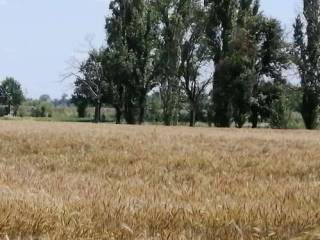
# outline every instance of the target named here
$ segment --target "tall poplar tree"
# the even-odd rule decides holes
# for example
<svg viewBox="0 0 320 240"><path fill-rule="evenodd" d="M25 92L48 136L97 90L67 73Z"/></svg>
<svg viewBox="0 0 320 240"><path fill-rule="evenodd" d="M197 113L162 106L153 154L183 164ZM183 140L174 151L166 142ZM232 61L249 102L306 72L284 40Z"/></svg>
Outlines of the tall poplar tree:
<svg viewBox="0 0 320 240"><path fill-rule="evenodd" d="M282 70L285 68L287 61L285 50L286 46L283 37L283 32L278 21L267 18L259 11L259 0L213 0L208 1L207 10L208 19L207 30L208 43L211 50L211 55L215 64L212 96L213 102L214 122L217 127L229 127L234 120L238 127L242 127L252 110L251 118L255 128L258 121L259 113L255 107L251 104L259 94L259 86L262 79L267 78L273 80L282 78Z"/></svg>
<svg viewBox="0 0 320 240"><path fill-rule="evenodd" d="M200 109L200 103L206 93L208 87L212 80L212 76L207 76L201 72L208 66L210 62L207 45L205 39L205 17L203 13L203 6L200 1L194 0L189 0L191 8L188 8L188 17L185 21L186 30L182 41L181 50L181 57L179 69L179 76L181 79L182 86L189 104L190 118L190 126L195 126L197 115Z"/></svg>
<svg viewBox="0 0 320 240"><path fill-rule="evenodd" d="M315 129L318 124L319 93L320 87L320 67L319 63L320 55L320 0L303 0L303 16L299 15L296 19L294 27L294 50L295 62L299 70L301 81L301 85L303 92L303 100L301 112L307 129Z"/></svg>
<svg viewBox="0 0 320 240"><path fill-rule="evenodd" d="M237 0L208 0L206 3L208 19L207 20L207 27L206 31L209 45L211 52L212 59L214 63L214 73L212 97L214 117L213 122L218 127L230 127L232 119L231 91L230 76L225 75L226 72L225 65L226 58L230 51L230 45L232 38L232 36L236 22L236 17L238 4Z"/></svg>
<svg viewBox="0 0 320 240"><path fill-rule="evenodd" d="M160 92L163 111L163 120L165 125L172 125L177 114L181 91L181 84L178 73L181 56L181 47L182 41L185 31L185 20L188 16L188 10L190 7L190 0L162 0L157 2L157 8L160 18L160 24L161 30L160 39L158 47L158 56L156 70L160 85Z"/></svg>
<svg viewBox="0 0 320 240"><path fill-rule="evenodd" d="M147 94L155 87L155 78L153 73L154 67L155 49L155 45L158 35L157 15L154 12L154 3L150 0L135 0L131 1L125 0L115 0L110 3L110 8L112 12L112 16L107 18L106 25L109 52L112 52L112 59L108 60L114 60L117 65L117 69L122 73L122 76L115 76L114 81L115 85L122 85L123 93L123 110L126 121L131 124L139 123L143 123L145 111ZM119 68L123 68L121 71Z"/></svg>

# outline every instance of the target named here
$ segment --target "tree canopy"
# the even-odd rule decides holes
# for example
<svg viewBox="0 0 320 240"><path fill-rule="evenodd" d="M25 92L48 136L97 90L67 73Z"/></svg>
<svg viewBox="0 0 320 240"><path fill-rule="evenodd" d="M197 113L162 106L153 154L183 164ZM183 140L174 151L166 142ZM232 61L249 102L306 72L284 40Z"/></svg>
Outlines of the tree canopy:
<svg viewBox="0 0 320 240"><path fill-rule="evenodd" d="M12 114L17 116L17 112L19 107L24 100L24 95L20 84L18 81L11 77L7 77L4 81L1 82L0 89L0 99L1 103L7 106L7 114L11 114L11 111L13 111Z"/></svg>
<svg viewBox="0 0 320 240"><path fill-rule="evenodd" d="M260 9L260 0L147 0L112 0L109 6L111 13L107 16L105 25L106 35L105 47L98 51L91 51L87 60L80 68L81 77L76 78L74 96L78 99L85 99L96 106L96 120L99 120L101 105L108 105L114 107L116 114L116 122L121 123L123 119L129 124L143 123L148 109L148 97L157 92L161 109L162 122L166 125L176 124L183 110L188 110L190 126L195 126L196 121L205 115L207 123L213 122L216 127L230 127L233 123L238 128L251 121L253 127L257 127L259 122L279 122L271 119L284 119L288 95L288 91L291 87L283 73L295 63L298 67L301 78L301 88L303 95L301 111L307 128L315 128L317 125L319 101L318 73L319 45L319 1L304 0L304 12L296 19L293 48L288 41L278 19L267 17Z"/></svg>

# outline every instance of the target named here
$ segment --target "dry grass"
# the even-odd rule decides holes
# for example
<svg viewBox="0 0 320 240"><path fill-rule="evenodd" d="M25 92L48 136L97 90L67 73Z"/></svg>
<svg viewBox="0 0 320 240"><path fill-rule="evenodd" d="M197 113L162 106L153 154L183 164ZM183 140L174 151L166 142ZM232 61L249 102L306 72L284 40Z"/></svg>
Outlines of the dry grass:
<svg viewBox="0 0 320 240"><path fill-rule="evenodd" d="M15 122L0 122L0 239L160 239L308 239L317 239L316 227L320 225L320 133L303 131L241 130L193 129L186 128L139 127L104 125L52 123L43 123L27 121Z"/></svg>

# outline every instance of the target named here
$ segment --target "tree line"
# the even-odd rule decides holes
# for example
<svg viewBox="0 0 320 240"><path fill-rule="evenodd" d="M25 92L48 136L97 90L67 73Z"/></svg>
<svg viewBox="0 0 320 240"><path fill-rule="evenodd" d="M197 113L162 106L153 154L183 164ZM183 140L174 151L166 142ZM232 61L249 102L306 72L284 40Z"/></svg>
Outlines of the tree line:
<svg viewBox="0 0 320 240"><path fill-rule="evenodd" d="M282 73L299 60L303 60L302 56L298 56L299 42L293 47L286 40L280 23L277 19L266 17L260 9L260 0L156 0L114 0L109 4L111 13L106 19L106 46L98 50L90 50L88 59L82 63L76 75L74 98L80 104L94 103L96 111L95 121L99 122L101 105L106 104L112 105L116 112L116 123L121 123L123 118L128 124L143 124L145 117L145 113L148 96L155 91L159 93L162 111L162 120L165 125L174 125L177 121L182 101L188 101L190 127L195 125L203 99L210 99L206 107L209 122L218 127L230 127L233 123L240 128L248 121L257 128L259 121L269 120L275 108L279 110L278 115L284 112L285 94L288 83ZM310 115L303 106L303 113L307 128L316 127L309 124L306 115ZM315 6L308 7L315 1L305 1L307 7L316 12ZM301 67L309 58L305 57ZM302 49L301 55L308 53ZM303 43L304 44L304 33L302 33ZM305 26L300 26L302 32Z"/></svg>
<svg viewBox="0 0 320 240"><path fill-rule="evenodd" d="M77 70L69 75L75 77L75 87L71 102L77 106L80 117L84 117L87 107L91 105L95 107L94 122L101 122L101 107L112 106L115 112L116 123L141 124L153 114L155 119L169 126L177 124L181 119L181 111L187 109L190 126L194 126L199 119L217 127L229 127L233 125L240 128L249 122L254 129L261 123L268 123L275 128L286 128L292 112L301 112L306 129L315 129L318 125L319 103L319 88L320 24L319 20L320 0L303 0L303 12L297 16L294 26L293 41L289 41L278 19L265 16L258 0L112 0L109 6L109 13L105 20L106 42L102 48L90 50L87 58L82 62ZM284 73L294 68L298 69L301 84L297 86L293 85ZM0 91L1 101L11 108L15 106L8 93L8 86L1 86Z"/></svg>

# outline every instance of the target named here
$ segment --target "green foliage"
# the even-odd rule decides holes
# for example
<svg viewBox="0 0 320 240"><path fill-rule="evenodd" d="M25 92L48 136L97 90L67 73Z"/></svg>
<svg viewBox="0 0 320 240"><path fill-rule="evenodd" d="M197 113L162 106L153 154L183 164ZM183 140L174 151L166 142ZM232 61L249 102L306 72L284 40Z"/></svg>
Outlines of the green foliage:
<svg viewBox="0 0 320 240"><path fill-rule="evenodd" d="M24 96L20 83L13 78L6 78L1 84L0 89L1 87L0 95L0 99L2 104L6 105L7 109L6 115L7 114L11 114L11 110L13 110L13 115L16 116L19 107L24 100Z"/></svg>
<svg viewBox="0 0 320 240"><path fill-rule="evenodd" d="M320 5L319 1L307 0L303 0L304 8L303 12L304 16L298 15L294 27L294 46L293 53L294 61L299 70L301 78L301 86L303 90L303 98L301 112L307 129L313 129L317 128L318 122L318 110L320 101L319 99L320 85L319 76L320 40L320 20L318 15L320 10Z"/></svg>
<svg viewBox="0 0 320 240"><path fill-rule="evenodd" d="M282 78L281 74L287 63L286 45L283 38L283 32L278 21L264 17L259 11L259 1L245 0L247 1L227 0L220 1L210 0L207 6L208 10L208 20L207 29L208 45L211 50L211 56L215 63L212 99L213 101L214 122L217 127L229 127L235 121L237 127L242 127L247 120L250 110L250 99L254 98L258 99L259 95L258 91L260 80L265 77L278 81ZM258 122L259 113L255 112L250 115L254 122Z"/></svg>
<svg viewBox="0 0 320 240"><path fill-rule="evenodd" d="M271 107L271 111L270 124L272 128L283 129L288 129L289 127L290 120L292 115L292 113L289 108L289 102L285 95L283 95L279 98L272 102Z"/></svg>
<svg viewBox="0 0 320 240"><path fill-rule="evenodd" d="M236 37L231 44L232 53L228 59L230 62L228 67L231 74L229 81L228 82L232 85L231 94L229 98L231 101L233 112L233 118L235 122L237 127L241 128L246 123L249 111L250 111L250 98L252 94L254 85L256 80L256 72L252 61L255 57L256 51L255 52L256 47L245 30L239 31L236 32Z"/></svg>
<svg viewBox="0 0 320 240"><path fill-rule="evenodd" d="M95 107L95 111L94 120L96 122L100 122L101 118L101 108L103 103L103 99L105 94L107 90L107 83L103 68L103 51L91 50L88 57L84 62L82 62L79 68L79 72L76 76L76 80L74 84L75 86L75 91L74 95L78 98L87 99L87 101L93 103Z"/></svg>
<svg viewBox="0 0 320 240"><path fill-rule="evenodd" d="M242 127L249 119L255 128L259 122L271 122L271 126L283 128L288 126L287 112L302 110L304 117L315 118L315 112L304 106L317 105L316 98L312 98L294 87L288 85L282 75L283 71L288 67L288 48L281 25L276 19L266 17L260 10L260 0L207 0L204 5L201 0L161 0L157 1L135 0L112 0L109 6L111 13L106 19L107 47L98 51L91 51L87 60L81 65L76 77L76 88L73 102L77 107L79 116L84 118L86 106L95 106L95 119L100 120L102 106L112 106L115 110L116 123L121 123L123 118L129 124L143 123L145 119L149 121L163 121L166 126L189 120L190 126L194 126L197 121L213 121L217 127L231 127L234 121L237 127ZM300 55L309 51L303 38L303 25L301 21L300 31L296 28L296 46L300 47ZM211 74L203 74L204 66L213 63ZM310 43L316 43L316 36Z"/></svg>
<svg viewBox="0 0 320 240"><path fill-rule="evenodd" d="M196 0L112 0L109 5L110 13L106 19L106 46L98 50L90 50L87 58L71 76L75 77L75 88L71 108L66 95L60 100L51 100L49 95L42 95L38 101L29 100L22 104L24 97L19 83L12 78L8 78L0 85L0 115L10 114L29 117L61 119L75 119L76 115L84 121L93 116L96 122L116 120L119 125L124 119L128 124L141 124L145 121L158 122L162 121L166 125L171 125L189 122L190 126L195 126L196 122L213 122L218 127L243 127L248 121L252 122L253 127L257 127L259 122L269 123L273 128L287 128L300 125L301 115L307 129L315 129L318 124L320 93L320 20L318 16L320 9L320 1L304 0L304 13L297 17L294 27L294 40L291 58L298 68L301 78L301 86L291 86L283 76L283 71L289 67L289 46L285 39L283 30L278 20L266 17L260 10L260 0L208 0L204 1ZM110 112L108 107L113 107L114 111ZM210 73L203 73L209 68Z"/></svg>
<svg viewBox="0 0 320 240"><path fill-rule="evenodd" d="M279 100L283 93L283 89L282 85L276 84L272 82L267 82L263 81L259 83L259 85L255 88L256 93L255 95L251 97L250 102L251 114L250 119L251 123L252 121L253 127L257 127L259 122L269 122L272 112L272 105L275 101Z"/></svg>
<svg viewBox="0 0 320 240"><path fill-rule="evenodd" d="M71 103L75 104L75 105L77 108L78 117L81 118L85 118L87 116L87 112L86 111L88 107L89 103L88 99L80 95L78 95L74 94L71 99Z"/></svg>
<svg viewBox="0 0 320 240"><path fill-rule="evenodd" d="M207 88L211 82L212 77L202 76L201 73L206 65L210 62L205 36L205 19L202 7L197 1L190 1L190 5L187 9L187 18L185 21L185 26L186 30L181 45L181 56L179 69L179 73L184 91L187 97L189 104L189 126L195 126L200 105L201 98L205 95Z"/></svg>
<svg viewBox="0 0 320 240"><path fill-rule="evenodd" d="M161 122L162 120L161 102L160 93L158 92L154 92L152 95L148 96L147 100L146 119L149 122Z"/></svg>
<svg viewBox="0 0 320 240"><path fill-rule="evenodd" d="M154 73L155 46L158 36L157 14L155 14L154 3L150 1L141 0L129 1L112 0L110 4L110 8L112 15L106 19L106 27L108 47L105 52L104 70L109 79L108 97L112 99L112 104L115 108L117 112L117 123L121 123L122 114L128 124L135 124L136 122L143 123L145 112L147 94L155 87L156 83Z"/></svg>
<svg viewBox="0 0 320 240"><path fill-rule="evenodd" d="M290 84L286 84L284 90L286 95L288 99L288 104L290 109L294 112L302 113L301 112L303 97L303 91L301 87Z"/></svg>
<svg viewBox="0 0 320 240"><path fill-rule="evenodd" d="M229 48L232 38L232 34L235 27L235 17L237 10L237 0L211 0L207 2L207 13L208 11L206 31L208 42L208 46L211 51L212 58L215 64L212 96L214 117L213 120L216 127L230 127L232 120L232 106L230 96L232 86L230 82L232 77L227 66L230 63L225 59L229 52Z"/></svg>
<svg viewBox="0 0 320 240"><path fill-rule="evenodd" d="M160 33L156 67L156 71L159 81L163 112L163 120L165 125L169 125L176 124L181 102L180 101L182 93L182 88L180 79L178 75L179 69L182 40L186 33L187 29L185 26L188 24L188 18L193 14L189 14L193 1L189 0L173 1L175 0L163 0L157 2L157 8L160 18L161 31Z"/></svg>
<svg viewBox="0 0 320 240"><path fill-rule="evenodd" d="M290 117L288 125L288 129L302 129L306 126L304 126L304 122L302 116L300 112L292 112L290 116Z"/></svg>
<svg viewBox="0 0 320 240"><path fill-rule="evenodd" d="M287 85L282 86L282 92L275 93L281 97L275 100L271 108L272 112L271 113L271 126L275 128L290 129L298 129L304 128L304 124L303 119L301 114L302 100L303 93L301 87L290 84L285 84Z"/></svg>
<svg viewBox="0 0 320 240"><path fill-rule="evenodd" d="M319 98L318 94L314 91L310 89L306 89L304 90L303 101L301 111L305 124L306 128L311 130L312 129L316 129L318 125L319 104Z"/></svg>
<svg viewBox="0 0 320 240"><path fill-rule="evenodd" d="M52 117L54 105L50 102L44 101L40 101L38 102L33 102L36 104L31 104L34 106L31 106L31 117L40 118L40 117L43 118Z"/></svg>

